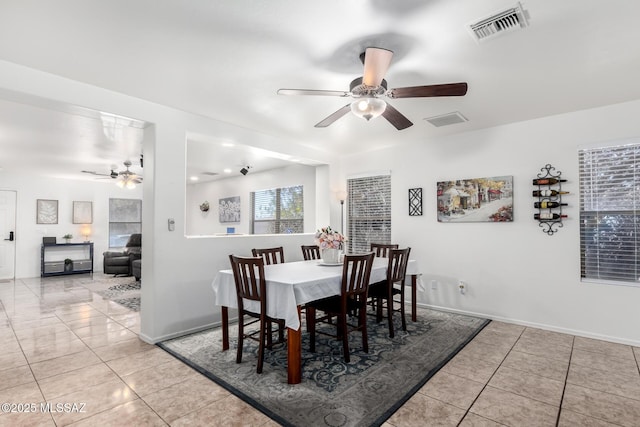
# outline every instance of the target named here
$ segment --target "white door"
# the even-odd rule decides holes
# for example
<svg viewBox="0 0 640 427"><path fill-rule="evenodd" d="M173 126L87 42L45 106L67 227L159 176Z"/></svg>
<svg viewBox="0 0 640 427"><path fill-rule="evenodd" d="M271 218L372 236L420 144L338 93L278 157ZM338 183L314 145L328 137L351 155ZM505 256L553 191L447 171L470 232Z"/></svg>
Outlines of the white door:
<svg viewBox="0 0 640 427"><path fill-rule="evenodd" d="M0 190L0 280L7 279L13 279L15 276L15 234L16 212L16 191Z"/></svg>

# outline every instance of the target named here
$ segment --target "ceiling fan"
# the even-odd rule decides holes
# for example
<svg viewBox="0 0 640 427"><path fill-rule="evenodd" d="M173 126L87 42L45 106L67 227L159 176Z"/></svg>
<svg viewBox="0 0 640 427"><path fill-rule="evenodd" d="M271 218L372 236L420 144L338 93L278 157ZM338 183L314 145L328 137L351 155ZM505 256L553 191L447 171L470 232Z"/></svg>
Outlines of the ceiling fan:
<svg viewBox="0 0 640 427"><path fill-rule="evenodd" d="M129 169L132 165L131 161L128 160L123 163L126 169L123 171L117 172L113 168L109 174L98 173L94 171L89 171L83 170L80 172L94 175L107 177L113 179L121 178L115 184L121 187L135 188L135 185L141 183L143 178L134 172Z"/></svg>
<svg viewBox="0 0 640 427"><path fill-rule="evenodd" d="M327 127L350 111L367 121L380 115L387 119L396 129L401 130L414 125L410 120L380 97L386 96L392 99L425 97L464 96L467 91L467 82L418 86L387 89L387 83L384 77L390 64L393 54L390 50L374 47L369 47L359 56L364 65L363 77L356 78L350 83L350 92L327 90L286 89L278 89L278 95L311 95L326 96L351 97L356 100L349 103L315 125L315 127Z"/></svg>

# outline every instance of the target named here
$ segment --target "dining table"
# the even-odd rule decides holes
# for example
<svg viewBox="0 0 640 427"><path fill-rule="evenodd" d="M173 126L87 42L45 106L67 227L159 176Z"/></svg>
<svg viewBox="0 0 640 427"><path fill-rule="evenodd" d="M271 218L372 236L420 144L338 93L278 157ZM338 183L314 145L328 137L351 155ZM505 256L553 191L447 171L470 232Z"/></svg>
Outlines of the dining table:
<svg viewBox="0 0 640 427"><path fill-rule="evenodd" d="M273 318L282 319L287 329L287 380L289 384L299 384L302 378L301 315L301 306L309 302L340 294L343 268L339 263L326 263L321 260L308 260L264 265L267 299L267 315ZM229 308L238 309L234 277L231 268L217 272L212 284L215 296L215 304L221 307L223 351L229 350ZM419 274L419 269L416 260L409 260L407 267L407 277L404 285L411 285L411 320L416 322L416 300ZM375 283L386 279L386 272L388 265L388 258L375 257L373 264L369 283ZM260 312L260 303L256 301L245 301L244 308L256 312Z"/></svg>

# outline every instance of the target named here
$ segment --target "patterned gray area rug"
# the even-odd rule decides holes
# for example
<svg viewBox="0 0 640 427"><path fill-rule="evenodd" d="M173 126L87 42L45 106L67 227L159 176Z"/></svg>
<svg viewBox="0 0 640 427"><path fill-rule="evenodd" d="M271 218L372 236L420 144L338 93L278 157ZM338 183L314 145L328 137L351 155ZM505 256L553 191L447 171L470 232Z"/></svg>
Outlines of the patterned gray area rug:
<svg viewBox="0 0 640 427"><path fill-rule="evenodd" d="M103 280L86 286L102 297L108 299L133 311L140 311L141 282L136 280L132 275L128 277L116 277Z"/></svg>
<svg viewBox="0 0 640 427"><path fill-rule="evenodd" d="M396 321L396 338L389 338L386 320L377 325L373 317L368 318L369 354L362 351L361 335L357 333L350 334L351 363L344 363L341 343L323 335L316 335L316 353L309 353L309 337L305 331L302 337L303 379L301 384L287 385L286 344L274 345L272 350L266 350L263 373L259 375L255 373L257 358L257 342L245 339L242 364L236 364L237 328L230 326L230 350L222 352L220 327L162 342L158 345L283 425L290 426L379 426L426 383L431 377L487 324L490 320L427 309L418 308L418 322L412 322L408 319L406 332L402 331L398 315L393 316Z"/></svg>

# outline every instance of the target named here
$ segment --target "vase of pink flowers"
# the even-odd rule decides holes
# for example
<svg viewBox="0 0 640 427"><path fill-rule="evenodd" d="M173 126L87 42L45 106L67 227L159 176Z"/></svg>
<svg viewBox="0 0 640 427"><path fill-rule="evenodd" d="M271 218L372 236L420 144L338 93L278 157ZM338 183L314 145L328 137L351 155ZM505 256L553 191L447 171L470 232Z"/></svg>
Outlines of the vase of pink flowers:
<svg viewBox="0 0 640 427"><path fill-rule="evenodd" d="M348 240L345 236L334 230L329 226L322 228L315 233L315 241L320 250L323 262L331 264L339 263L344 244Z"/></svg>

